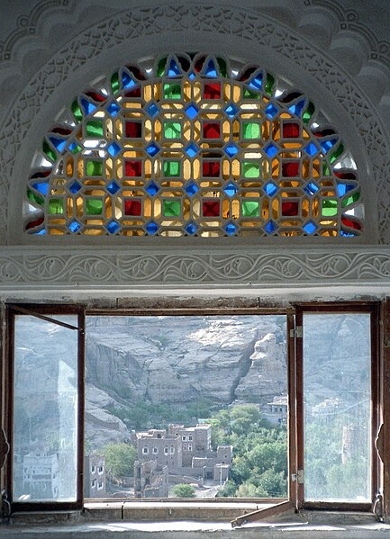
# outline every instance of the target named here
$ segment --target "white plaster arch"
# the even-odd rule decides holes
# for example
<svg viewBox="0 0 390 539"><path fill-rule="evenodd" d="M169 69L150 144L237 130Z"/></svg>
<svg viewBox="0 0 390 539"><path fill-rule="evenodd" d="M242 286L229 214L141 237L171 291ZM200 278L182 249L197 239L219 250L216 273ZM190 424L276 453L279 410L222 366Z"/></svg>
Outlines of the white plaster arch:
<svg viewBox="0 0 390 539"><path fill-rule="evenodd" d="M287 249L283 251L253 248L219 249L218 254L202 247L195 252L168 255L160 245L154 254L138 248L119 254L117 249L109 247L96 251L86 248L80 255L70 247L39 246L39 250L21 245L12 235L12 216L16 214L19 206L10 204L10 189L15 190L33 151L33 146L48 129L59 106L58 93L66 90L66 96L76 94L115 60L118 65L129 59L129 49L134 60L146 53L153 54L165 47L175 50L179 45L194 46L201 43L212 52L238 55L261 64L261 52L270 71L283 73L293 81L300 80L299 89L306 93L324 88L315 103L331 99L334 111L347 119L346 131L351 128L356 132L356 147L363 148L362 158L373 185L377 185L380 243L390 243L390 229L387 216L388 198L386 179L390 169L388 140L376 111L354 80L328 55L314 46L298 33L257 11L220 2L205 1L195 4L184 4L174 0L160 7L154 1L112 15L82 31L57 50L28 83L14 101L0 129L0 153L3 165L0 177L0 241L5 247L0 255L0 281L7 286L38 282L63 288L81 282L88 286L105 284L116 287L130 283L137 287L151 283L178 283L192 285L223 284L231 286L262 282L265 287L269 284L336 282L362 281L382 282L388 279L389 256L386 251L369 248L359 252L352 244L346 248ZM376 231L372 230L371 244L377 244ZM371 210L377 201L373 195Z"/></svg>

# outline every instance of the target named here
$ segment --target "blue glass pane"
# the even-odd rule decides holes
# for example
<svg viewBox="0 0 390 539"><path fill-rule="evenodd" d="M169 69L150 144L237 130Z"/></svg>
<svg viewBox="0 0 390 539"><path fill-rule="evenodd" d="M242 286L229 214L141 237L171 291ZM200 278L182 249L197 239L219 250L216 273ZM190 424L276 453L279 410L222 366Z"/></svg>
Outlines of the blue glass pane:
<svg viewBox="0 0 390 539"><path fill-rule="evenodd" d="M304 188L304 191L311 196L315 194L319 189L319 188L315 183L311 182Z"/></svg>
<svg viewBox="0 0 390 539"><path fill-rule="evenodd" d="M194 223L189 223L185 228L187 234L192 235L196 233L198 229L197 225Z"/></svg>
<svg viewBox="0 0 390 539"><path fill-rule="evenodd" d="M307 155L314 156L318 151L318 150L317 146L313 143L311 142L305 147L305 151L309 154Z"/></svg>
<svg viewBox="0 0 390 539"><path fill-rule="evenodd" d="M347 237L355 237L356 235L356 234L349 232L343 231L345 230L340 230L340 236Z"/></svg>
<svg viewBox="0 0 390 539"><path fill-rule="evenodd" d="M308 234L312 234L317 230L317 226L312 222L310 221L303 226L304 231Z"/></svg>
<svg viewBox="0 0 390 539"><path fill-rule="evenodd" d="M191 104L185 109L187 115L190 119L194 119L197 115L199 111L198 112L198 108L193 104Z"/></svg>
<svg viewBox="0 0 390 539"><path fill-rule="evenodd" d="M271 104L267 106L265 110L266 113L269 118L273 118L278 114L278 110L279 110L275 105Z"/></svg>
<svg viewBox="0 0 390 539"><path fill-rule="evenodd" d="M115 181L111 181L107 186L107 190L112 194L113 194L117 193L120 189L120 187Z"/></svg>
<svg viewBox="0 0 390 539"><path fill-rule="evenodd" d="M92 113L98 108L95 105L86 99L85 98L81 98L80 101L82 107L87 115Z"/></svg>
<svg viewBox="0 0 390 539"><path fill-rule="evenodd" d="M268 196L272 197L278 190L278 188L274 183L270 182L264 186L264 190Z"/></svg>
<svg viewBox="0 0 390 539"><path fill-rule="evenodd" d="M230 117L232 118L236 115L239 110L239 109L232 104L230 105L229 105L224 109L226 114Z"/></svg>
<svg viewBox="0 0 390 539"><path fill-rule="evenodd" d="M146 112L152 117L153 117L159 113L159 107L154 103L152 103L145 107Z"/></svg>
<svg viewBox="0 0 390 539"><path fill-rule="evenodd" d="M304 107L305 104L305 100L302 100L297 103L289 107L289 111L293 114L297 116L300 116Z"/></svg>
<svg viewBox="0 0 390 539"><path fill-rule="evenodd" d="M326 154L336 143L337 141L337 139L329 139L331 140L321 141L320 142L321 148L323 149Z"/></svg>
<svg viewBox="0 0 390 539"><path fill-rule="evenodd" d="M197 145L193 143L190 143L185 149L185 151L189 157L193 157L198 153L199 149Z"/></svg>
<svg viewBox="0 0 390 539"><path fill-rule="evenodd" d="M264 147L264 150L266 154L270 157L274 157L278 152L278 147L272 143L269 143L268 145Z"/></svg>
<svg viewBox="0 0 390 539"><path fill-rule="evenodd" d="M81 188L81 185L76 181L69 186L69 190L74 194L78 192Z"/></svg>
<svg viewBox="0 0 390 539"><path fill-rule="evenodd" d="M123 86L125 89L129 89L137 85L136 84L136 83L131 76L130 73L124 70L122 72L122 82Z"/></svg>
<svg viewBox="0 0 390 539"><path fill-rule="evenodd" d="M49 137L49 139L52 144L59 152L63 152L65 148L67 141L68 140L60 139L59 139L55 137Z"/></svg>
<svg viewBox="0 0 390 539"><path fill-rule="evenodd" d="M69 151L74 154L78 153L81 149L81 148L78 144L73 141L69 146Z"/></svg>
<svg viewBox="0 0 390 539"><path fill-rule="evenodd" d="M265 226L265 231L269 234L273 233L277 228L277 225L271 220L272 221L268 221Z"/></svg>
<svg viewBox="0 0 390 539"><path fill-rule="evenodd" d="M146 230L149 235L154 235L158 231L159 227L155 222L151 221L145 228L146 228Z"/></svg>
<svg viewBox="0 0 390 539"><path fill-rule="evenodd" d="M49 182L45 182L41 183L36 183L31 186L42 194L46 196L48 193L49 186Z"/></svg>
<svg viewBox="0 0 390 539"><path fill-rule="evenodd" d="M225 153L230 157L232 157L237 154L239 150L237 146L235 144L231 143L232 144L228 144L225 148Z"/></svg>
<svg viewBox="0 0 390 539"><path fill-rule="evenodd" d="M32 233L35 235L46 235L46 233L47 233L45 229L41 229L43 230L40 230L36 232Z"/></svg>
<svg viewBox="0 0 390 539"><path fill-rule="evenodd" d="M147 153L152 156L154 156L159 152L160 148L160 147L153 142L146 148Z"/></svg>
<svg viewBox="0 0 390 539"><path fill-rule="evenodd" d="M159 186L155 183L153 181L146 187L146 191L152 196L156 195L157 194L159 190Z"/></svg>
<svg viewBox="0 0 390 539"><path fill-rule="evenodd" d="M185 188L186 193L190 196L192 196L198 192L199 188L197 184L193 182L188 183Z"/></svg>
<svg viewBox="0 0 390 539"><path fill-rule="evenodd" d="M115 142L114 142L108 146L107 149L108 153L113 157L117 156L118 154L121 150L121 146L119 145Z"/></svg>
<svg viewBox="0 0 390 539"><path fill-rule="evenodd" d="M257 74L249 83L249 85L252 89L259 90L262 88L262 81L263 77L262 74Z"/></svg>
<svg viewBox="0 0 390 539"><path fill-rule="evenodd" d="M337 192L340 197L344 196L344 195L355 187L354 185L345 184L341 183L338 183L337 186Z"/></svg>
<svg viewBox="0 0 390 539"><path fill-rule="evenodd" d="M225 227L225 232L229 235L234 235L236 232L238 227L233 223L228 223Z"/></svg>
<svg viewBox="0 0 390 539"><path fill-rule="evenodd" d="M207 66L205 71L207 76L209 77L213 77L214 78L218 76L218 74L213 60L210 60Z"/></svg>
<svg viewBox="0 0 390 539"><path fill-rule="evenodd" d="M224 188L224 192L229 196L233 196L237 193L238 189L236 185L232 183L230 183Z"/></svg>
<svg viewBox="0 0 390 539"><path fill-rule="evenodd" d="M179 75L180 75L180 69L175 60L173 59L171 59L168 70L168 75L169 77L173 77Z"/></svg>
<svg viewBox="0 0 390 539"><path fill-rule="evenodd" d="M116 103L112 103L107 107L108 113L112 116L116 116L118 113L120 109L120 106Z"/></svg>
<svg viewBox="0 0 390 539"><path fill-rule="evenodd" d="M74 221L69 224L69 228L70 232L75 233L79 231L81 227L80 223L76 222L78 221Z"/></svg>
<svg viewBox="0 0 390 539"><path fill-rule="evenodd" d="M106 227L109 233L114 234L119 230L120 226L116 221L112 221L108 223Z"/></svg>
<svg viewBox="0 0 390 539"><path fill-rule="evenodd" d="M196 76L192 71L189 75L189 79L192 80L193 80L197 77Z"/></svg>

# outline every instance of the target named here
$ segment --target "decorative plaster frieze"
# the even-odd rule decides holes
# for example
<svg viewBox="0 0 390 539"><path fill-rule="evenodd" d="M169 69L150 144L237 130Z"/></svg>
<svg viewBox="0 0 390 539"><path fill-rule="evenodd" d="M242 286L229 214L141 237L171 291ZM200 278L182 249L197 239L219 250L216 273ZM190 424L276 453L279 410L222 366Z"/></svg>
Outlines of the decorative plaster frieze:
<svg viewBox="0 0 390 539"><path fill-rule="evenodd" d="M99 62L99 57L125 42L129 44L140 37L149 36L151 41L158 42L162 35L183 34L183 40L188 30L227 36L232 40L243 40L251 47L261 46L274 49L289 64L294 63L323 85L332 94L353 121L366 149L372 169L372 186L376 186L378 209L380 243L390 243L389 200L387 179L390 175L390 148L374 107L359 90L352 79L332 60L291 29L251 10L204 3L188 4L174 2L160 6L136 8L114 15L92 26L62 47L36 74L15 101L0 130L0 158L2 165L0 173L0 244L8 244L7 226L12 227L12 216L8 216L8 202L10 182L18 182L19 178L13 177L21 146L29 134L32 122L43 110L53 91L89 62ZM28 244L28 237L21 240ZM31 165L26 163L26 171Z"/></svg>
<svg viewBox="0 0 390 539"><path fill-rule="evenodd" d="M324 254L319 251L297 250L289 254L283 249L234 253L214 252L185 253L181 255L170 251L151 254L147 251L137 250L129 254L108 249L96 251L92 249L78 253L73 250L57 250L56 255L50 252L37 254L34 249L4 249L0 255L0 290L26 286L65 290L77 286L105 289L123 287L131 289L138 287L154 287L160 285L168 285L174 287L240 286L265 288L275 286L279 288L295 286L319 286L323 287L335 285L382 284L390 285L390 249L335 249Z"/></svg>

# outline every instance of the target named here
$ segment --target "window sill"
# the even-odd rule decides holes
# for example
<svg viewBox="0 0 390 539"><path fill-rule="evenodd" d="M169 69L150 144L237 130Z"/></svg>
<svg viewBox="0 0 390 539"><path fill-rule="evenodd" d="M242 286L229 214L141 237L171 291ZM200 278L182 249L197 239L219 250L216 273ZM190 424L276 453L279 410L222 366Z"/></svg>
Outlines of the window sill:
<svg viewBox="0 0 390 539"><path fill-rule="evenodd" d="M77 537L101 539L120 533L121 539L144 539L146 532L149 538L154 534L160 539L197 539L204 538L207 533L212 534L213 539L243 538L247 539L256 538L278 539L282 535L292 539L299 539L303 536L321 539L337 539L347 537L355 539L377 539L380 532L388 534L390 530L390 525L376 522L372 514L327 512L306 512L298 514L284 514L269 520L247 523L238 528L232 528L230 522L216 522L212 520L205 522L190 519L181 520L171 514L171 520L143 522L125 519L116 519L118 507L125 504L114 504L110 519L92 519L89 511L84 515L67 513L67 520L54 522L53 515L31 515L26 519L26 515L19 514L12 518L11 525L0 525L0 539L18 539L21 535L25 539L51 538L70 539ZM180 504L174 510L179 510Z"/></svg>

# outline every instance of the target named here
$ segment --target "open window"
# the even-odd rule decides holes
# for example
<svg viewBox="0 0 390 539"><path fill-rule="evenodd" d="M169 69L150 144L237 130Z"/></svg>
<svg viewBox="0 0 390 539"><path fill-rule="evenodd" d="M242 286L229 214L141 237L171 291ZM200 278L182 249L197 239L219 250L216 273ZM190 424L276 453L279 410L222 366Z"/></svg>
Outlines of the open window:
<svg viewBox="0 0 390 539"><path fill-rule="evenodd" d="M119 312L86 310L85 325L83 308L71 306L8 306L9 366L8 438L11 445L6 488L14 509L79 508L85 502L151 499L159 500L177 496L176 484L191 487L191 496L202 498L222 497L229 501L254 500L266 509L244 519L256 519L282 509L304 507L369 510L378 491L378 466L374 441L378 426L378 309L375 303L311 304L265 311L258 308L131 309Z"/></svg>
<svg viewBox="0 0 390 539"><path fill-rule="evenodd" d="M9 335L9 370L8 435L11 446L11 455L8 461L8 481L7 490L13 504L17 504L19 510L28 509L71 509L82 508L82 462L84 391L84 318L82 308L63 306L34 306L12 306L8 313Z"/></svg>

